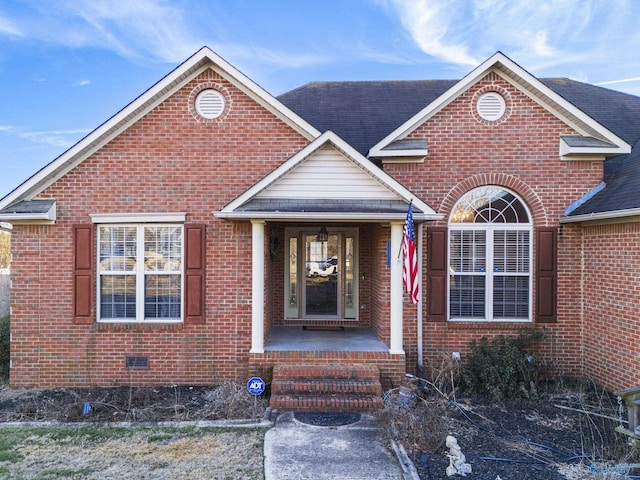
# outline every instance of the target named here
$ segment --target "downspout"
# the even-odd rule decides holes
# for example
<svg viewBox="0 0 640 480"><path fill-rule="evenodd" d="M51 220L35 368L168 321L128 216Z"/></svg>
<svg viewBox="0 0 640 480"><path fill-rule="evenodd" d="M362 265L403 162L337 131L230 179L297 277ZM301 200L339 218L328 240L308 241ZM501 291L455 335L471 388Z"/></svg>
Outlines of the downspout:
<svg viewBox="0 0 640 480"><path fill-rule="evenodd" d="M417 359L419 372L417 373L423 377L423 300L424 297L423 290L422 274L423 270L423 228L424 224L421 222L418 226L418 239L417 252L419 252L418 259L418 283L420 286L417 309Z"/></svg>
<svg viewBox="0 0 640 480"><path fill-rule="evenodd" d="M585 230L583 226L580 226L579 233L580 231L580 365L581 375L586 375L585 354L585 300L585 277L586 273L585 258ZM562 229L562 224L560 228Z"/></svg>

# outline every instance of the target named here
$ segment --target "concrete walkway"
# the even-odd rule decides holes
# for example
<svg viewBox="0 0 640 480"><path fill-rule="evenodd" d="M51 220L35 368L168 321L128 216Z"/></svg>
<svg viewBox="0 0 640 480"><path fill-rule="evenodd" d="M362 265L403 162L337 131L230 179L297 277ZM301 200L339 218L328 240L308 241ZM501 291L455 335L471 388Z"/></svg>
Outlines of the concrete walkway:
<svg viewBox="0 0 640 480"><path fill-rule="evenodd" d="M274 426L266 433L264 446L265 464L265 480L400 480L404 478L403 471L397 458L387 447L382 430L372 417L364 415L360 421L346 426L332 427L314 426L297 421L291 411L278 416Z"/></svg>

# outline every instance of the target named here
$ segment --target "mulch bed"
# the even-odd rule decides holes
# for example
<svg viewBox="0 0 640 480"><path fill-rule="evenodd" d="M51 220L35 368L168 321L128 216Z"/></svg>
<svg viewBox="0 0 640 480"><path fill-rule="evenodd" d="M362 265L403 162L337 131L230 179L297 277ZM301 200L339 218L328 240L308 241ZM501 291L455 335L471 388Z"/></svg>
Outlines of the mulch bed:
<svg viewBox="0 0 640 480"><path fill-rule="evenodd" d="M430 439L422 450L403 437L403 431L392 432L408 451L422 480L463 478L458 476L448 478L444 471L449 464L444 438L447 434L455 437L473 471L468 477L477 480L556 480L613 479L632 478L640 473L637 469L619 470L620 464L639 462L637 453L628 443L627 438L614 431L620 417L626 419L626 411L621 411L616 398L601 392L577 392L568 390L543 394L537 400L507 400L496 402L484 397L450 398L431 398L431 410L412 416L409 424ZM0 422L52 421L63 422L148 422L262 418L268 404L267 398L250 396L243 385L221 384L210 386L131 387L79 389L12 390L5 386L0 388ZM356 416L296 413L296 418L306 423L321 425L343 425L357 420ZM389 415L395 415L411 408L401 405ZM613 419L587 414L579 410L593 412ZM628 475L619 475L611 471L623 471Z"/></svg>
<svg viewBox="0 0 640 480"><path fill-rule="evenodd" d="M570 479L622 479L631 477L615 474L621 464L638 461L637 452L628 445L628 438L614 431L619 421L577 411L584 410L618 419L620 412L616 399L605 394L595 392L585 393L564 392L553 394L546 394L535 400L508 400L496 402L484 397L463 398L447 404L446 426L449 434L455 437L473 471L469 476L475 480L497 480L526 479L547 480ZM433 452L412 451L412 458L422 480L448 478L444 471L449 465L448 450L444 446ZM640 474L639 470L631 468L624 472L632 475Z"/></svg>
<svg viewBox="0 0 640 480"><path fill-rule="evenodd" d="M0 387L0 422L50 421L65 422L147 422L207 420L261 418L267 406L267 401L262 397L256 402L252 395L248 394L245 386L227 383L213 386L126 387L81 389L83 388L64 388L21 390L12 390L7 387Z"/></svg>

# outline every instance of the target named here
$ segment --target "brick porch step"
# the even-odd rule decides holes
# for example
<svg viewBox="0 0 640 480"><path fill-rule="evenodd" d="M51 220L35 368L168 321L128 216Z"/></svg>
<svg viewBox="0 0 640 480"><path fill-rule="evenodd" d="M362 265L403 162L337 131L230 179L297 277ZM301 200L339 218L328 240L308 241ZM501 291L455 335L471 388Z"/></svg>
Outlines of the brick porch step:
<svg viewBox="0 0 640 480"><path fill-rule="evenodd" d="M283 411L362 412L370 412L382 407L382 388L379 378L379 370L375 367L356 365L280 365L274 367L271 391L270 407Z"/></svg>

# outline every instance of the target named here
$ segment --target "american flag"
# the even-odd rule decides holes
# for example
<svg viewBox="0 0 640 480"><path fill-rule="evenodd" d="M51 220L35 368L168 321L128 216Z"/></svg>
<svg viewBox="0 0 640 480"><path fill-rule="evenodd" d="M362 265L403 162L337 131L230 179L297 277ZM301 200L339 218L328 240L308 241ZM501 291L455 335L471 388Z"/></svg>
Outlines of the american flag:
<svg viewBox="0 0 640 480"><path fill-rule="evenodd" d="M412 202L410 202L403 230L403 240L402 251L404 259L403 264L403 284L413 304L417 304L419 291L418 278L418 272L416 247L412 208Z"/></svg>

